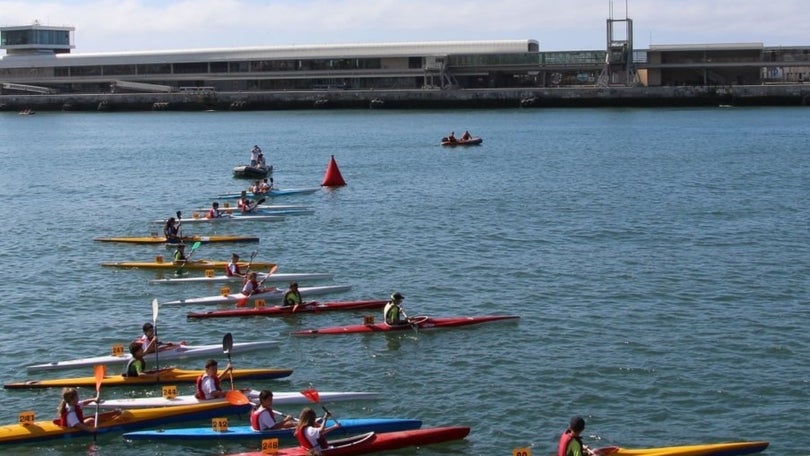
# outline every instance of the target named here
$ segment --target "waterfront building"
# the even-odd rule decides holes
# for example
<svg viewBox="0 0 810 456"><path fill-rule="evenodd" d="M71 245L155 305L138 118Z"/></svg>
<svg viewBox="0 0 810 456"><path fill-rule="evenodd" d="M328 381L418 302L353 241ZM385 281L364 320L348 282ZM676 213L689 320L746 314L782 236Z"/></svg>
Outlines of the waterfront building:
<svg viewBox="0 0 810 456"><path fill-rule="evenodd" d="M722 87L804 83L810 79L810 47L767 47L760 43L685 45L656 45L644 50L634 49L632 19L608 19L605 49L543 52L535 39L509 40L270 46L163 51L72 53L74 27L44 26L37 23L28 26L0 27L0 47L7 52L0 62L0 105L12 95L52 95L46 104L63 103L68 108L74 101L53 98L73 95L164 94L168 97L146 100L157 110L188 99L176 99L177 94L196 96L200 106L209 108L213 99L230 103L231 108L244 108L248 102L225 94L254 94L253 100L269 107L267 93L333 93L337 91L411 91L408 98L421 102L452 98L447 91L512 90L506 97L517 98L522 106L537 106L537 96L528 92L548 89L661 87ZM318 107L326 106L325 100L305 101ZM808 98L802 91L796 101L804 105ZM22 102L18 97L5 105L11 108ZM583 95L600 104L598 95ZM99 110L111 100L99 99ZM547 100L555 96L547 91L541 95ZM371 106L383 106L379 98ZM440 89L445 95L434 94Z"/></svg>

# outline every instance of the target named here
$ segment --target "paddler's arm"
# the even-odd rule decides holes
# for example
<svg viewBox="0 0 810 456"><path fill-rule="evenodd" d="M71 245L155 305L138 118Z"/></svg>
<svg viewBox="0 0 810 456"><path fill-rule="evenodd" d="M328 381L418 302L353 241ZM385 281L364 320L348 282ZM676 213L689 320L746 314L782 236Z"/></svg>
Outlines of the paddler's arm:
<svg viewBox="0 0 810 456"><path fill-rule="evenodd" d="M233 371L233 367L231 363L229 362L225 369L218 375L220 381L224 380L225 376Z"/></svg>

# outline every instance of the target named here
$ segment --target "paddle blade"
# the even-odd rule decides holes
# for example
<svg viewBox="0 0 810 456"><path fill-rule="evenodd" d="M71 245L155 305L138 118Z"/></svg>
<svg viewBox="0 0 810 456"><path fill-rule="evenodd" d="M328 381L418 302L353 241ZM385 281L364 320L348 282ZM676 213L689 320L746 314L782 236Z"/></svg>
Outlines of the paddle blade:
<svg viewBox="0 0 810 456"><path fill-rule="evenodd" d="M100 364L94 367L94 373L96 389L97 394L100 390L101 384L104 378L106 373L104 365Z"/></svg>
<svg viewBox="0 0 810 456"><path fill-rule="evenodd" d="M193 251L199 248L201 244L201 242L200 241L197 241L192 245L191 250L192 251Z"/></svg>
<svg viewBox="0 0 810 456"><path fill-rule="evenodd" d="M300 393L307 398L309 400L315 403L319 403L319 393L316 389L312 388L304 390Z"/></svg>
<svg viewBox="0 0 810 456"><path fill-rule="evenodd" d="M256 206L263 204L266 200L266 198L262 198L257 201Z"/></svg>
<svg viewBox="0 0 810 456"><path fill-rule="evenodd" d="M614 454L618 452L620 448L615 446L607 446L609 447L605 447L594 449L593 452L598 456L609 456Z"/></svg>
<svg viewBox="0 0 810 456"><path fill-rule="evenodd" d="M268 276L269 276L273 274L277 271L278 267L277 263L276 265L275 263L268 272L267 275Z"/></svg>
<svg viewBox="0 0 810 456"><path fill-rule="evenodd" d="M223 347L223 353L228 354L230 354L233 347L233 337L231 333L229 332L224 335L222 343Z"/></svg>
<svg viewBox="0 0 810 456"><path fill-rule="evenodd" d="M231 390L226 393L226 400L232 405L239 406L251 404L248 398L245 394L238 390Z"/></svg>
<svg viewBox="0 0 810 456"><path fill-rule="evenodd" d="M156 326L157 318L158 320L159 304L157 298L154 298L152 301L153 324L154 325Z"/></svg>

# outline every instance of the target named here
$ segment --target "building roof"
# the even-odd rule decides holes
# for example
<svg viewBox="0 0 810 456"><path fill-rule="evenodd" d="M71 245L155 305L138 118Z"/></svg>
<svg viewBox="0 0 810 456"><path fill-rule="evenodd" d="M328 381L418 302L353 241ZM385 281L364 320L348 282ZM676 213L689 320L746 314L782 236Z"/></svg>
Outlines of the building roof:
<svg viewBox="0 0 810 456"><path fill-rule="evenodd" d="M540 46L536 40L497 40L495 41L456 41L344 44L270 46L181 50L92 53L73 53L69 54L22 56L6 55L2 61L14 60L42 66L73 65L102 64L131 64L148 63L152 64L186 62L230 61L273 59L359 58L380 57L438 56L455 54L510 53L529 52L530 47L536 49Z"/></svg>

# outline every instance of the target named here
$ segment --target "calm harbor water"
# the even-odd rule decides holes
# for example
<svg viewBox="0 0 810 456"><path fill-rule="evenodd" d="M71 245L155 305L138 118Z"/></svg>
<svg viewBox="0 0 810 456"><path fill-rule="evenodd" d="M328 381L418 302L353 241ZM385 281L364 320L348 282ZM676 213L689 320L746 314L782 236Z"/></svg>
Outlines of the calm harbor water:
<svg viewBox="0 0 810 456"><path fill-rule="evenodd" d="M282 348L234 358L235 367L288 367L296 370L288 380L237 385L292 391L306 389L384 392L383 401L329 404L338 417L420 417L426 426L467 425L473 429L466 441L391 453L399 455L511 455L514 448L531 447L534 456L550 454L569 418L576 413L587 417L586 442L594 446L644 447L745 440L770 440L770 455L810 454L806 418L810 410L808 198L810 194L810 112L804 108L642 110L350 111L158 113L76 113L0 114L0 196L7 206L0 244L4 309L0 318L0 367L3 383L56 376L60 373L26 374L24 365L101 354L139 334L141 323L151 320L151 301L218 294L218 286L150 286L151 272L101 268L101 261L150 260L166 248L94 243L97 236L144 235L161 228L150 221L210 204L214 195L241 189L247 183L231 178L231 167L245 162L254 143L263 146L279 187L317 187L333 154L349 186L277 199L273 203L310 205L316 214L267 223L185 228L186 232L259 235L259 245L203 245L195 258L226 259L232 251L279 263L279 272L333 272L335 283L353 285L352 290L328 299L383 299L395 290L402 292L409 315L517 314L521 321L463 329L389 335L292 338L290 330L359 322L365 313L337 313L281 319L186 321L185 312L201 308L161 307L158 326L163 339L217 344L228 331L239 341L278 339ZM218 455L250 449L250 444L125 443L119 434L104 434L98 439L98 455ZM51 419L59 399L58 390L16 391L0 391L0 423L14 423L20 410L35 410L38 419ZM49 455L86 454L90 438L17 446L14 454ZM466 129L485 138L481 147L447 150L437 145L441 136ZM154 393L155 387L128 391L102 388L102 397ZM73 376L92 376L90 369L62 373ZM197 368L204 360L179 364Z"/></svg>

